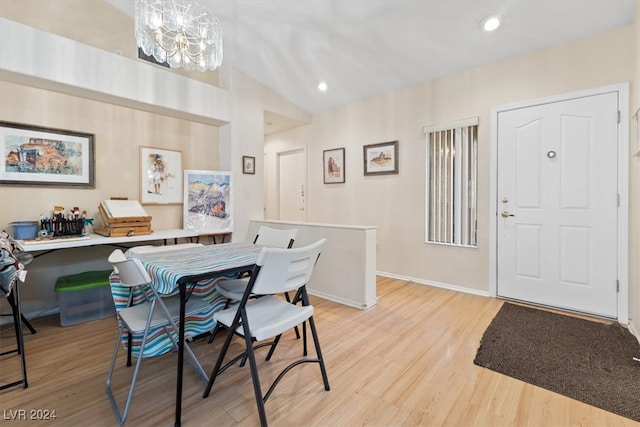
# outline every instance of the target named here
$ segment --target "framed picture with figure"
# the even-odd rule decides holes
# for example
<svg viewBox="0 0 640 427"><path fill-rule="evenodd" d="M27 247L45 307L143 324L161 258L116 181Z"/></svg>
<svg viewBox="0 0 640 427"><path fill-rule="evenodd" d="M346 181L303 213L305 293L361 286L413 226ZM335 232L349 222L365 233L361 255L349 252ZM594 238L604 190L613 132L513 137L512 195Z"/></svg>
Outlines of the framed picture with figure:
<svg viewBox="0 0 640 427"><path fill-rule="evenodd" d="M324 184L345 183L345 148L336 148L338 149L323 150L323 172Z"/></svg>
<svg viewBox="0 0 640 427"><path fill-rule="evenodd" d="M182 152L173 150L164 149L149 147L140 147L140 202L143 204L182 204Z"/></svg>

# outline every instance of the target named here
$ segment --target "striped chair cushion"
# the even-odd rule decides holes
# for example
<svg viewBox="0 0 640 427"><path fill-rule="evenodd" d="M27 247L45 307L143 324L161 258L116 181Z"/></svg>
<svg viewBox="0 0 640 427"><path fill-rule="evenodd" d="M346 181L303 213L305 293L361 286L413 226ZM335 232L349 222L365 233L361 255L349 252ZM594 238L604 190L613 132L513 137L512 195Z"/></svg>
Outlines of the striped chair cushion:
<svg viewBox="0 0 640 427"><path fill-rule="evenodd" d="M185 319L185 338L188 339L212 330L215 325L213 318L213 313L224 308L226 299L216 291L216 284L221 280L227 280L224 276L198 282L193 292L193 297L203 298L210 304L208 308ZM147 339L143 357L157 356L171 351L172 347L171 341L162 327L150 329ZM128 306L129 288L121 285L117 273L112 273L109 279L116 312ZM138 358L142 335L133 334L132 339L132 354ZM133 296L132 306L145 302L144 293L137 287ZM128 335L126 331L122 335L122 343L126 350L128 344ZM174 294L178 293L177 289Z"/></svg>

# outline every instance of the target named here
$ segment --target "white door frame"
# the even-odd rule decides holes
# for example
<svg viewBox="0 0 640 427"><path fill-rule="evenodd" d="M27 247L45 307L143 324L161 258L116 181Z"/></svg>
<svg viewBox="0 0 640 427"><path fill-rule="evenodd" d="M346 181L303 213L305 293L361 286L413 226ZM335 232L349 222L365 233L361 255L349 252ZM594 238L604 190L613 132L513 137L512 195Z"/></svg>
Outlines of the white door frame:
<svg viewBox="0 0 640 427"><path fill-rule="evenodd" d="M305 187L304 206L304 220L307 221L307 211L308 189L308 179L307 156L307 151L305 146L281 150L275 152L275 189L276 203L275 207L277 216L280 220L280 156L283 155L298 152L302 152L305 163L305 172L304 183Z"/></svg>
<svg viewBox="0 0 640 427"><path fill-rule="evenodd" d="M498 197L497 190L498 180L497 176L498 166L497 162L498 114L505 111L561 101L613 92L618 92L619 98L620 122L618 126L618 188L620 199L620 207L618 211L618 250L617 271L619 283L617 319L621 324L629 324L629 311L628 256L628 215L629 205L628 198L629 174L628 170L629 156L629 83L623 83L548 97L494 107L491 110L490 169L489 239L490 259L489 292L492 297L497 297L497 239Z"/></svg>

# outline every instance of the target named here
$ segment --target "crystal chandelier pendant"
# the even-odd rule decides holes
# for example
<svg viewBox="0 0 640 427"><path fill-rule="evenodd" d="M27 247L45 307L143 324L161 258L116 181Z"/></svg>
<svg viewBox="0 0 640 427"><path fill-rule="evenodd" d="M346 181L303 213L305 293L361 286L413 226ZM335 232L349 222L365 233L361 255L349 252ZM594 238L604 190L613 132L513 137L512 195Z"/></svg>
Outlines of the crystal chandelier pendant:
<svg viewBox="0 0 640 427"><path fill-rule="evenodd" d="M135 17L135 33L137 44L146 55L152 56L160 63L168 63L171 68L182 68L201 71L215 70L221 66L223 58L222 41L222 26L220 20L193 0L136 0Z"/></svg>

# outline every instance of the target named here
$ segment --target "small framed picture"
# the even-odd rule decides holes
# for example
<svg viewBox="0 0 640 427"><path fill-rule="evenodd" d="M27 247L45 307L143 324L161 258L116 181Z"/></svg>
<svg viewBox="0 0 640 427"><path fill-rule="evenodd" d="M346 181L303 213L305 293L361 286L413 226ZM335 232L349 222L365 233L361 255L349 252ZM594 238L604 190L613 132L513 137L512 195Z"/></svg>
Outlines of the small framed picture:
<svg viewBox="0 0 640 427"><path fill-rule="evenodd" d="M373 175L398 174L398 151L399 141L391 141L382 143L367 145L363 146L364 152L364 175Z"/></svg>
<svg viewBox="0 0 640 427"><path fill-rule="evenodd" d="M336 148L338 149L323 150L323 170L324 184L345 183L345 173L344 169L345 161L345 148Z"/></svg>
<svg viewBox="0 0 640 427"><path fill-rule="evenodd" d="M242 157L243 165L243 174L255 174L255 157L248 156L244 156Z"/></svg>

